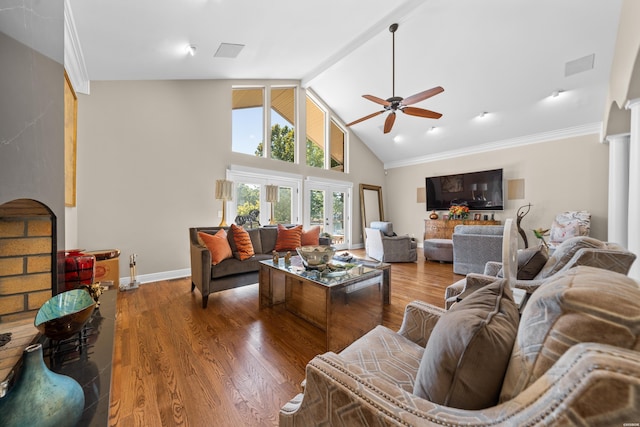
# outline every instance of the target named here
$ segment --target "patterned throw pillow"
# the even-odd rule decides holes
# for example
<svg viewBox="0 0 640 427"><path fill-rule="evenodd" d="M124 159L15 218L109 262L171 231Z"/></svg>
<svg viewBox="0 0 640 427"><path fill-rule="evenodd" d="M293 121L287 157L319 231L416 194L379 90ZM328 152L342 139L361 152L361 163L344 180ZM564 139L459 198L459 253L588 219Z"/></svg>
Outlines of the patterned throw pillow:
<svg viewBox="0 0 640 427"><path fill-rule="evenodd" d="M307 230L302 230L301 241L301 246L319 245L320 227L319 225L316 225Z"/></svg>
<svg viewBox="0 0 640 427"><path fill-rule="evenodd" d="M296 248L301 246L302 224L289 229L282 225L278 223L278 229L276 242L275 246L275 250L279 252L284 251L295 251Z"/></svg>
<svg viewBox="0 0 640 427"><path fill-rule="evenodd" d="M220 262L233 256L227 237L225 230L221 229L214 235L202 232L198 232L198 237L210 251L212 260L212 265L218 265Z"/></svg>
<svg viewBox="0 0 640 427"><path fill-rule="evenodd" d="M556 221L553 222L551 230L550 241L559 243L564 241L570 238L575 237L580 235L580 225L578 220L574 220L562 224Z"/></svg>
<svg viewBox="0 0 640 427"><path fill-rule="evenodd" d="M249 234L245 229L232 223L231 228L233 238L237 251L234 255L237 259L244 260L251 258L255 254L253 246Z"/></svg>
<svg viewBox="0 0 640 427"><path fill-rule="evenodd" d="M497 403L505 374L516 337L519 314L506 280L496 281L470 294L442 315L436 324L427 343L414 385L414 394L435 403L450 407L471 410L481 409L493 406Z"/></svg>

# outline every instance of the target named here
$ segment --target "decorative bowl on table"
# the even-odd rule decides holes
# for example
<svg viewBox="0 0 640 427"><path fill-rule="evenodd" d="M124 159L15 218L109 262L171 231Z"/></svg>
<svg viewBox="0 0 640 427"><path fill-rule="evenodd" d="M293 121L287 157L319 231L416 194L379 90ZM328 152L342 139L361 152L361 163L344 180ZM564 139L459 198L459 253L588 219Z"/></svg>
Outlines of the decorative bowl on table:
<svg viewBox="0 0 640 427"><path fill-rule="evenodd" d="M44 303L38 311L34 320L34 324L39 331L49 338L55 340L63 340L69 338L80 331L91 315L96 305L96 302L87 290L79 288L60 293L56 295Z"/></svg>
<svg viewBox="0 0 640 427"><path fill-rule="evenodd" d="M321 268L331 261L336 251L336 250L333 246L325 245L311 245L309 246L296 247L296 250L302 260L304 266L308 269L316 269Z"/></svg>

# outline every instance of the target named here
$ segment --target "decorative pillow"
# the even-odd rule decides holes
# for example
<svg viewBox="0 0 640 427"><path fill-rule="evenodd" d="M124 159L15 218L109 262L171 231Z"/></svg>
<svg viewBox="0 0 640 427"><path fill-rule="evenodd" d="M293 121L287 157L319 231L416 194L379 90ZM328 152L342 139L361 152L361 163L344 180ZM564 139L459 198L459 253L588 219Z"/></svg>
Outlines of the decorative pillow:
<svg viewBox="0 0 640 427"><path fill-rule="evenodd" d="M548 259L548 252L546 247L542 246L523 249L518 251L517 258L518 265L517 276L517 280L533 280L543 267Z"/></svg>
<svg viewBox="0 0 640 427"><path fill-rule="evenodd" d="M553 222L551 230L550 239L551 242L562 242L572 237L580 236L580 225L578 220L574 220L564 223L560 223L556 221Z"/></svg>
<svg viewBox="0 0 640 427"><path fill-rule="evenodd" d="M301 246L315 245L319 245L320 227L319 225L316 225L307 230L302 230L301 241Z"/></svg>
<svg viewBox="0 0 640 427"><path fill-rule="evenodd" d="M546 278L560 271L572 258L581 248L604 248L606 243L596 239L586 236L578 236L566 240L559 245L553 253L549 260L540 272L539 274L539 278Z"/></svg>
<svg viewBox="0 0 640 427"><path fill-rule="evenodd" d="M245 260L250 258L255 255L253 246L249 234L245 229L234 224L232 224L231 229L234 242L237 250L233 255L240 260Z"/></svg>
<svg viewBox="0 0 640 427"><path fill-rule="evenodd" d="M212 265L218 265L220 262L233 256L229 243L227 239L227 235L224 229L221 229L214 235L202 232L198 232L198 237L210 251L212 260Z"/></svg>
<svg viewBox="0 0 640 427"><path fill-rule="evenodd" d="M282 251L295 251L296 248L301 246L302 224L289 229L282 225L278 223L278 229L276 242L275 246L275 250L279 252Z"/></svg>
<svg viewBox="0 0 640 427"><path fill-rule="evenodd" d="M521 393L552 367L561 356L574 344L585 342L600 343L640 351L640 321L638 317L640 310L640 288L636 281L622 274L595 267L577 266L561 273L544 283L532 294L523 311L515 344L504 382L500 398L501 402L510 400Z"/></svg>
<svg viewBox="0 0 640 427"><path fill-rule="evenodd" d="M517 280L533 280L545 265L548 259L548 252L546 247L542 246L518 250L517 255ZM504 277L504 272L502 268L497 272L497 277Z"/></svg>
<svg viewBox="0 0 640 427"><path fill-rule="evenodd" d="M471 410L477 410L493 406L497 403L505 373L516 337L519 313L506 280L497 280L492 283L472 293L443 314L436 324L427 343L414 385L414 394L435 403L450 407Z"/></svg>

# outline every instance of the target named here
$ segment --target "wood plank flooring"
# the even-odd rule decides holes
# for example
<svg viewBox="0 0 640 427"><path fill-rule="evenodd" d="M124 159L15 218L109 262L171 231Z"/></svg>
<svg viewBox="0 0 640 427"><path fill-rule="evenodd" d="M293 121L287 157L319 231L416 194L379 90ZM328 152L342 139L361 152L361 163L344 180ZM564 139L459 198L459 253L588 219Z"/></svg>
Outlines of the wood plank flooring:
<svg viewBox="0 0 640 427"><path fill-rule="evenodd" d="M210 295L207 309L202 309L200 291L190 292L190 278L141 285L136 291L119 292L118 297L109 425L116 426L275 426L278 422L278 410L301 390L300 384L304 378L306 365L315 355L323 353L324 335L321 331L279 307L258 309L258 284ZM396 331L400 326L405 305L416 298L443 308L445 287L463 277L452 273L452 264L426 262L420 257L417 263L392 264L392 302L384 308L383 324ZM365 254L357 250L352 252L360 256Z"/></svg>

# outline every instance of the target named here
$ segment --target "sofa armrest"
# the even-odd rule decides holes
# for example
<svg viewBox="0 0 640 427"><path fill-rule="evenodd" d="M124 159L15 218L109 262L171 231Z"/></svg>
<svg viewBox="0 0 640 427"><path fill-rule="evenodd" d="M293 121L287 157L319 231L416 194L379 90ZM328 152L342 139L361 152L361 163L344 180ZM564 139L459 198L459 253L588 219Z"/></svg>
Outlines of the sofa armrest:
<svg viewBox="0 0 640 427"><path fill-rule="evenodd" d="M409 425L432 426L492 425L497 426L530 425L555 425L560 420L579 420L585 425L604 425L612 420L635 422L640 418L640 401L634 397L640 380L640 353L601 344L584 343L574 346L561 357L551 369L518 396L496 406L478 411L457 409L439 405L402 390L380 377L349 364L336 353L326 353L311 360L306 369L306 384L304 395L298 395L281 410L279 416L280 426L292 426L343 425L345 413L357 413L361 422L352 425ZM616 393L602 393L608 386Z"/></svg>
<svg viewBox="0 0 640 427"><path fill-rule="evenodd" d="M211 271L212 265L211 254L209 250L198 242L197 235L197 229L191 227L190 232L190 250L191 276L192 284L199 288L204 300L208 294L209 296L209 286L211 278Z"/></svg>
<svg viewBox="0 0 640 427"><path fill-rule="evenodd" d="M485 264L484 275L497 277L498 273L502 268L502 262L493 261L489 261Z"/></svg>
<svg viewBox="0 0 640 427"><path fill-rule="evenodd" d="M413 301L407 305L405 309L403 321L399 330L398 334L425 348L433 328L440 317L445 312L441 308L419 301Z"/></svg>

